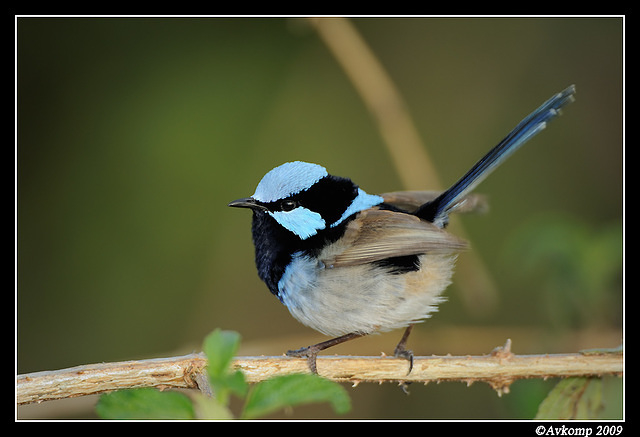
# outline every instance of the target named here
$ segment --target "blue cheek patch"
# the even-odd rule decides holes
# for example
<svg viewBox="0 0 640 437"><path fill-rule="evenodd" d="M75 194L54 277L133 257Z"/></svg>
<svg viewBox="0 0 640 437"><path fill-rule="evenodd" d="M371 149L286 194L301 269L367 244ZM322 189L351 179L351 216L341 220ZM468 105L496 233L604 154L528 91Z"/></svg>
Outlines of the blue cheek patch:
<svg viewBox="0 0 640 437"><path fill-rule="evenodd" d="M286 212L282 211L268 212L278 223L304 240L316 234L320 230L324 229L327 225L321 215L303 207L298 207L294 209Z"/></svg>
<svg viewBox="0 0 640 437"><path fill-rule="evenodd" d="M360 189L358 189L358 194L356 198L352 202L339 219L335 222L331 224L331 227L335 227L341 223L346 219L352 215L356 213L380 204L384 202L384 200L381 196L367 194L367 193Z"/></svg>

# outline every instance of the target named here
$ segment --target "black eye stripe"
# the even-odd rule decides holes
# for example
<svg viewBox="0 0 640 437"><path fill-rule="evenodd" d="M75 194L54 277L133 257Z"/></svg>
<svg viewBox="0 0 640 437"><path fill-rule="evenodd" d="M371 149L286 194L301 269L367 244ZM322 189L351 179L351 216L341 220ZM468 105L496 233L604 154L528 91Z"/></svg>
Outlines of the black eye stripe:
<svg viewBox="0 0 640 437"><path fill-rule="evenodd" d="M275 212L282 211L287 212L292 210L300 206L300 202L293 197L285 199L271 202L264 202L260 204L265 207L268 211Z"/></svg>
<svg viewBox="0 0 640 437"><path fill-rule="evenodd" d="M324 218L327 223L332 223L339 219L351 203L358 193L358 187L349 179L337 177L329 175L319 181L307 190L299 194L298 198L300 205L320 214Z"/></svg>
<svg viewBox="0 0 640 437"><path fill-rule="evenodd" d="M303 207L320 214L327 223L332 223L339 219L354 199L358 194L358 187L349 179L329 175L321 179L308 189L284 199L263 204L271 211L290 211L298 207Z"/></svg>
<svg viewBox="0 0 640 437"><path fill-rule="evenodd" d="M299 205L297 201L292 199L287 199L280 202L280 210L285 211L290 211L294 209Z"/></svg>

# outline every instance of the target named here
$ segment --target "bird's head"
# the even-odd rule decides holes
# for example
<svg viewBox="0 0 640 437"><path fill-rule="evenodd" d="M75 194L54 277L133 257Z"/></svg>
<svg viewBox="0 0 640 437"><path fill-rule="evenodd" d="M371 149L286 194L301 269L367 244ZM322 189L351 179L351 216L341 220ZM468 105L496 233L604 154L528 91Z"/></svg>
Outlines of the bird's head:
<svg viewBox="0 0 640 437"><path fill-rule="evenodd" d="M252 196L230 202L228 206L251 208L255 215L262 215L270 217L279 225L295 235L301 240L305 240L327 229L334 228L356 213L363 210L382 203L383 199L379 196L367 194L349 179L330 175L325 168L319 165L300 161L296 161L283 164L269 171L261 180Z"/></svg>

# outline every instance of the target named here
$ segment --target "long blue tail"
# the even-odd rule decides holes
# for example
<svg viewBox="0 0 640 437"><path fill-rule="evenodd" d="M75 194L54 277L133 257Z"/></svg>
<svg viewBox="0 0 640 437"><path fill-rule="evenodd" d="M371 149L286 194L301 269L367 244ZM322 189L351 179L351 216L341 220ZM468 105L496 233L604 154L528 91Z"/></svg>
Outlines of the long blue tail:
<svg viewBox="0 0 640 437"><path fill-rule="evenodd" d="M454 209L460 200L469 193L495 169L506 160L509 156L530 139L546 127L546 123L559 115L559 110L564 106L574 100L575 86L571 85L561 92L553 96L537 109L520 122L502 141L491 150L479 161L460 179L451 187L435 199L421 206L415 214L424 219L432 222L441 227L447 226L449 212Z"/></svg>

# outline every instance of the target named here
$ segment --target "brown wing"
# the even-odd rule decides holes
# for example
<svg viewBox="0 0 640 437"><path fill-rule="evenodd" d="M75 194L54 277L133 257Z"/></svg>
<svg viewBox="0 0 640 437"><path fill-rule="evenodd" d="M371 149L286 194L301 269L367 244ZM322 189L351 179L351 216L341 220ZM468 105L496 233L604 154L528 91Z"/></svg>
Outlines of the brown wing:
<svg viewBox="0 0 640 437"><path fill-rule="evenodd" d="M442 192L436 191L399 191L380 194L387 203L410 212L414 212L421 205L436 198ZM457 213L478 212L485 212L488 208L488 204L484 196L477 194L471 194L464 197L452 210Z"/></svg>
<svg viewBox="0 0 640 437"><path fill-rule="evenodd" d="M427 253L450 253L460 251L468 247L465 241L428 222L421 220L413 215L376 209L362 211L357 218L348 225L343 238L344 245L340 245L336 253L328 254L322 261L329 267L349 266L372 262L394 257Z"/></svg>

